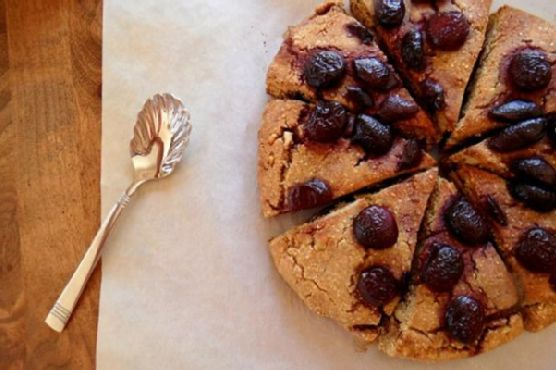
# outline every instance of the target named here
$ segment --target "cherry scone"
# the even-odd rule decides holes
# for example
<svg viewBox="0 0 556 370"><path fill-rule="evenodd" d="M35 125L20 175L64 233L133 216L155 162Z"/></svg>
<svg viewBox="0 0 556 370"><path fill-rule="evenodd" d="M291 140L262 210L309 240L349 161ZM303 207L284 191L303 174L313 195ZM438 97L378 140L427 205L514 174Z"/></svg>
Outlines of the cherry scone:
<svg viewBox="0 0 556 370"><path fill-rule="evenodd" d="M367 346L377 342L379 350L391 356L432 361L469 357L491 350L519 336L524 330L539 331L556 320L556 27L542 19L505 5L489 17L490 0L351 0L352 18L343 7L343 1L333 0L318 6L312 15L287 31L280 49L268 68L267 90L271 98L264 111L258 134L258 186L263 215L268 218L314 208L316 213L309 221L271 238L269 250L279 274L311 311L337 322Z"/></svg>

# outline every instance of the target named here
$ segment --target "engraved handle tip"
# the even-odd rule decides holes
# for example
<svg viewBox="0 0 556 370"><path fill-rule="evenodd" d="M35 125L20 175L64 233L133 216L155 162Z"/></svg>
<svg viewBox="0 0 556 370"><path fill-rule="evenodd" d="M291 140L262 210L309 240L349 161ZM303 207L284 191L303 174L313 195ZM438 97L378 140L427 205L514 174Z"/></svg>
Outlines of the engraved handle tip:
<svg viewBox="0 0 556 370"><path fill-rule="evenodd" d="M50 328L59 333L61 333L65 327L67 322L71 316L71 312L65 308L57 301L48 314L45 322Z"/></svg>

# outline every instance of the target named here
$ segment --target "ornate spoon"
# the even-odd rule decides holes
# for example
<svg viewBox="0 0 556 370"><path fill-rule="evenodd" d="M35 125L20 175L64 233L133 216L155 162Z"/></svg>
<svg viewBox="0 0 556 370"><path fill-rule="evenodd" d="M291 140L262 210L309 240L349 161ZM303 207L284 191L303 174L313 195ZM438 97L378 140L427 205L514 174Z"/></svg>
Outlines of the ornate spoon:
<svg viewBox="0 0 556 370"><path fill-rule="evenodd" d="M50 311L45 321L53 330L60 332L64 329L83 290L100 257L108 235L122 212L138 188L148 181L162 178L170 175L181 159L188 143L191 131L190 116L180 100L169 94L157 95L146 101L142 111L138 114L134 129L134 136L130 143L131 152L134 170L134 181L127 189L105 219L75 272Z"/></svg>

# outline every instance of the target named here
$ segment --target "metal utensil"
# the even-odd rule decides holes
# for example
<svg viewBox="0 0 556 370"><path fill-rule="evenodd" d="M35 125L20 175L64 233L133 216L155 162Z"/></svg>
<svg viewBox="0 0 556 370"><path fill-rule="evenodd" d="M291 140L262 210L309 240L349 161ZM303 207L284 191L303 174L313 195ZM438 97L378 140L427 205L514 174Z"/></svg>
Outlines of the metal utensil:
<svg viewBox="0 0 556 370"><path fill-rule="evenodd" d="M79 265L46 318L45 322L55 331L60 332L64 329L82 292L100 257L107 238L114 225L134 194L140 186L149 181L169 176L181 159L188 143L191 131L190 116L180 100L169 94L156 95L147 101L138 115L134 128L134 136L130 143L131 152L134 170L134 180L108 214L101 226Z"/></svg>

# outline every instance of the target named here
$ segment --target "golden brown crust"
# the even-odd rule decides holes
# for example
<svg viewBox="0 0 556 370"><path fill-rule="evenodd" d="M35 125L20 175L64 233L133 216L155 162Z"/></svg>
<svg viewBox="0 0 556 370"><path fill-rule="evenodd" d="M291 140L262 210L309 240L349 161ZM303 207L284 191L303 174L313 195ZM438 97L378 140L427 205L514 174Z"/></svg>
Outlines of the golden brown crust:
<svg viewBox="0 0 556 370"><path fill-rule="evenodd" d="M399 138L395 140L391 150L383 156L366 160L364 151L345 138L331 144L315 143L295 143L294 138L300 130L300 114L309 105L300 101L286 100L272 100L267 104L259 132L258 177L263 214L268 217L287 211L284 207L284 198L289 187L316 178L326 181L330 187L334 199L401 174L425 169L434 165L435 161L428 154L424 155L419 165L404 171L398 170L399 161L407 140Z"/></svg>
<svg viewBox="0 0 556 370"><path fill-rule="evenodd" d="M455 175L456 181L462 184L463 189L478 205L485 205L487 196L493 198L504 212L508 221L507 227L493 222L493 231L497 244L518 280L523 296L523 312L526 330L534 331L539 330L547 326L556 320L556 292L552 290L548 281L550 274L532 273L523 268L513 255L513 249L524 232L534 227L542 227L556 231L556 211L541 213L526 208L512 198L507 189L505 181L496 175L486 172L474 167L463 165L457 171Z"/></svg>
<svg viewBox="0 0 556 370"><path fill-rule="evenodd" d="M464 45L458 50L454 52L435 51L433 55L427 54L427 69L425 73L414 72L405 68L400 68L409 80L414 91L419 91L419 85L427 76L437 81L444 87L446 107L435 114L437 121L442 132L451 132L454 128L460 113L465 89L473 71L474 66L484 41L488 20L488 13L492 0L455 0L452 5L442 2L440 11L458 10L464 13L470 24L470 33ZM374 0L351 0L351 6L352 12L357 20L369 27L376 28L378 34L383 40L388 50L390 55L394 55L394 60L398 66L402 66L401 57L399 51L400 38L409 28L407 21L419 22L434 11L431 6L419 5L409 0L405 0L406 14L403 25L391 30L378 26L375 21Z"/></svg>
<svg viewBox="0 0 556 370"><path fill-rule="evenodd" d="M401 326L400 322L392 319L387 326L386 333L380 336L378 346L380 350L393 357L398 357L416 360L429 361L443 361L470 357L491 350L504 344L512 340L523 332L523 320L521 314L515 314L510 317L494 321L489 324L479 347L471 349L451 340L447 334L442 331L432 334Z"/></svg>
<svg viewBox="0 0 556 370"><path fill-rule="evenodd" d="M520 314L504 314L516 308L519 298L513 279L495 249L489 244L469 248L462 245L452 237L444 224L443 211L452 200L459 195L455 185L441 178L439 184L432 196L427 210L424 239L421 246L415 254L412 285L390 321L387 333L379 338L379 348L391 356L425 360L443 360L473 356L482 351L493 348L506 342L521 333L523 324ZM442 326L443 316L451 297L469 294L480 299L485 303L487 317L496 317L488 321L485 332L478 342L472 345L465 345L451 338ZM438 293L431 290L419 281L420 259L435 243L448 244L461 251L465 265L462 277L450 292Z"/></svg>
<svg viewBox="0 0 556 370"><path fill-rule="evenodd" d="M489 118L487 114L490 107L505 100L505 96L510 93L506 82L504 65L512 51L522 47L531 46L540 48L547 52L549 59L552 63L552 73L553 77L547 89L531 93L513 92L511 97L532 100L543 106L546 112L556 112L556 26L542 19L518 9L503 5L496 14L491 15L485 46L475 77L474 85L464 109L464 114L447 143L447 147L452 147L471 137L485 134L492 130L502 126L502 124Z"/></svg>
<svg viewBox="0 0 556 370"><path fill-rule="evenodd" d="M509 166L512 161L518 159L535 157L542 158L556 168L556 152L550 143L547 136L539 142L524 149L508 152L499 152L491 150L487 145L488 139L472 146L464 149L452 155L449 159L450 162L477 166L481 168L498 174L505 177L511 176Z"/></svg>
<svg viewBox="0 0 556 370"><path fill-rule="evenodd" d="M525 325L526 330L533 332L539 331L545 328L552 323L556 321L556 303L552 302L548 302L546 303L541 303L529 305L523 308L523 314L526 320Z"/></svg>
<svg viewBox="0 0 556 370"><path fill-rule="evenodd" d="M335 2L331 4L327 3L317 9L317 12L299 25L290 27L284 37L284 42L274 60L269 67L267 77L267 91L271 96L281 99L295 99L300 98L310 101L314 101L320 98L327 100L335 100L352 110L356 108L352 100L347 98L347 88L361 85L354 78L351 66L347 66L348 72L337 87L320 91L323 96L319 97L316 90L305 83L303 76L303 60L307 58L312 50L336 50L342 53L348 62L357 57L376 57L387 63L387 58L373 41L365 44L357 37L351 34L347 27L354 24L359 24L354 18L346 14L342 6ZM437 131L427 115L424 111L419 110L413 117L395 122L395 126L405 133L431 142L438 137ZM397 94L406 99L414 101L408 91L402 87L393 87L388 93ZM368 113L374 113L380 103L387 93L373 91L380 96L375 96L375 107L368 108Z"/></svg>
<svg viewBox="0 0 556 370"><path fill-rule="evenodd" d="M403 274L410 269L418 231L430 193L437 178L437 169L432 169L425 173L416 175L402 183L384 189L378 193L365 196L314 221L297 227L270 241L270 251L276 266L283 278L311 310L320 315L333 319L366 342L371 342L377 337L382 315L378 309L365 306L359 302L354 293L357 273L368 266L380 265L388 268L396 278L401 279ZM390 248L382 250L365 250L354 240L352 231L353 219L360 211L372 204L380 205L388 208L394 215L398 223L399 235L397 243ZM384 309L385 314L391 314L398 300L393 300Z"/></svg>

